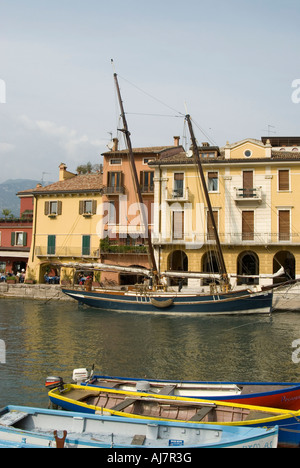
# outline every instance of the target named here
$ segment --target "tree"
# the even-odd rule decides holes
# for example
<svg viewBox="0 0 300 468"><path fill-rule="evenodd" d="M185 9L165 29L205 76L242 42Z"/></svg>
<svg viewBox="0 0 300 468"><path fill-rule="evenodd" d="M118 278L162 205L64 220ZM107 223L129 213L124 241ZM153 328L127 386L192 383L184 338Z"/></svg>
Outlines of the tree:
<svg viewBox="0 0 300 468"><path fill-rule="evenodd" d="M14 216L12 212L10 211L12 210L7 209L3 209L2 212L2 216L3 214L5 221L8 218L12 219Z"/></svg>

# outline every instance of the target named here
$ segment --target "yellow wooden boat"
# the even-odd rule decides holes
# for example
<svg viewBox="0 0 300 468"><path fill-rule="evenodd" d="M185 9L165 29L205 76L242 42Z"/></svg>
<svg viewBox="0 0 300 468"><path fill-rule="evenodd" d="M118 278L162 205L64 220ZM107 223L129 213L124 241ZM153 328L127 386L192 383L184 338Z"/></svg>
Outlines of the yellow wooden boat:
<svg viewBox="0 0 300 468"><path fill-rule="evenodd" d="M259 427L279 427L279 446L300 446L300 411L295 411L265 407L237 404L226 402L179 397L167 395L138 392L129 392L112 389L91 387L71 384L64 384L59 387L49 391L48 395L52 404L67 410L96 414L121 416L126 417L144 419L176 421L194 423L221 425Z"/></svg>

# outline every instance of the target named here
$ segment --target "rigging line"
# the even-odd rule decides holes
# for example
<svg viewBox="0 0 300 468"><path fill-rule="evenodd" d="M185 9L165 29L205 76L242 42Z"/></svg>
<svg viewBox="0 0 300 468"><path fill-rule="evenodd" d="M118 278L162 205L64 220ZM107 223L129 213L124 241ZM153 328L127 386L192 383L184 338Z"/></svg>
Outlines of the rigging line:
<svg viewBox="0 0 300 468"><path fill-rule="evenodd" d="M214 146L218 146L216 142L209 136L197 122L193 119L192 120L193 123L203 134Z"/></svg>
<svg viewBox="0 0 300 468"><path fill-rule="evenodd" d="M128 83L132 86L139 90L139 91L143 93L152 99L158 102L168 108L172 110L178 114L184 117L185 115L185 114L181 112L170 106L164 102L145 91L136 85L120 75L118 75L119 77Z"/></svg>
<svg viewBox="0 0 300 468"><path fill-rule="evenodd" d="M184 118L184 116L182 115L172 115L164 114L146 113L130 112L126 112L126 115L139 115L146 116L163 117L180 118Z"/></svg>

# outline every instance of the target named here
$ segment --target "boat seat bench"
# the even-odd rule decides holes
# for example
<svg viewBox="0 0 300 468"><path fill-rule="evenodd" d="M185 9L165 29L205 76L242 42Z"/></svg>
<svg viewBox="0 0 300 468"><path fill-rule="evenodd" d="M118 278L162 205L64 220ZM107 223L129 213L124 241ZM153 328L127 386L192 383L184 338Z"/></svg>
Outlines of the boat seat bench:
<svg viewBox="0 0 300 468"><path fill-rule="evenodd" d="M128 399L130 398L126 399L115 406L111 408L111 410L116 411L121 411L132 404L133 403L137 401L137 399Z"/></svg>
<svg viewBox="0 0 300 468"><path fill-rule="evenodd" d="M170 395L176 387L176 385L168 385L164 387L157 393L160 395Z"/></svg>
<svg viewBox="0 0 300 468"><path fill-rule="evenodd" d="M199 410L196 414L189 419L189 421L200 421L204 419L206 415L210 413L216 406L210 406L208 407L204 407Z"/></svg>

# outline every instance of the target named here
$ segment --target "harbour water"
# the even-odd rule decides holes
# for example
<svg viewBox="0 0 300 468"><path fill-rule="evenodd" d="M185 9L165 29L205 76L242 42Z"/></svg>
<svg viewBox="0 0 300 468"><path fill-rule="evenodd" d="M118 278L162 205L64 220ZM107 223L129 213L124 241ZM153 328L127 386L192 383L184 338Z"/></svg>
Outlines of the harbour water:
<svg viewBox="0 0 300 468"><path fill-rule="evenodd" d="M103 312L71 302L22 300L18 299L0 299L0 342L4 345L0 362L0 407L11 404L48 407L48 398L44 383L48 375L61 375L66 382L70 381L73 368L95 366L96 372L112 375L137 377L194 380L267 381L300 382L300 363L297 358L300 354L293 345L296 340L300 340L300 311L279 312L268 315L203 317L172 317ZM5 363L3 353L5 349Z"/></svg>

